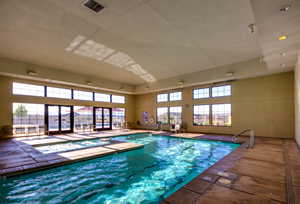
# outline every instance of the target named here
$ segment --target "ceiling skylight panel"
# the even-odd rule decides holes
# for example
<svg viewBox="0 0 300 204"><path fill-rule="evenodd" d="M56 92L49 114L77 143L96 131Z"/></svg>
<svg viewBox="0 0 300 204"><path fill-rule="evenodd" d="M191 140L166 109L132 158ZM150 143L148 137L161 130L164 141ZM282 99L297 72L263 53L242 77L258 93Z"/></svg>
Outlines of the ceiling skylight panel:
<svg viewBox="0 0 300 204"><path fill-rule="evenodd" d="M144 75L141 75L140 77L147 82L155 82L156 80L154 76L148 73Z"/></svg>
<svg viewBox="0 0 300 204"><path fill-rule="evenodd" d="M127 70L135 74L140 76L141 75L147 74L147 71L142 68L139 64L133 64L126 68Z"/></svg>
<svg viewBox="0 0 300 204"><path fill-rule="evenodd" d="M120 52L119 52L115 54L110 56L110 57L104 61L108 63L122 68L134 63L134 62L131 57L124 53Z"/></svg>
<svg viewBox="0 0 300 204"><path fill-rule="evenodd" d="M73 52L76 54L77 54L95 59L100 61L114 52L114 50L92 40L89 40L84 43L77 49Z"/></svg>
<svg viewBox="0 0 300 204"><path fill-rule="evenodd" d="M80 43L86 39L84 36L78 35L78 36L73 39L73 40L65 50L67 51L71 51L75 49Z"/></svg>

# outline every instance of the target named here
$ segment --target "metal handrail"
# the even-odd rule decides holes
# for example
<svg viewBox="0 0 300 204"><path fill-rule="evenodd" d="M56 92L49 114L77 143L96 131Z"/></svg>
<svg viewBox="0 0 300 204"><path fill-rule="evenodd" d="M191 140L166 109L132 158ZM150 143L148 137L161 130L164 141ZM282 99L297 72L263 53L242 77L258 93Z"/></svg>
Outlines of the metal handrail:
<svg viewBox="0 0 300 204"><path fill-rule="evenodd" d="M250 132L250 136L248 146L248 148L253 148L255 144L255 134L253 129L246 129L237 134L232 137L232 141L235 143L237 143L238 137L247 132Z"/></svg>

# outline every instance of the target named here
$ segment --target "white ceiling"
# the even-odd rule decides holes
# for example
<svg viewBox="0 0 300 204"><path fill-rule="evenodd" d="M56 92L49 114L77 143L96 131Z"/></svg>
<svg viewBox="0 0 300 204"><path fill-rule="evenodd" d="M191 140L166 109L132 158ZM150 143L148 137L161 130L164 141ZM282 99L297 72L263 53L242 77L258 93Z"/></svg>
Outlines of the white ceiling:
<svg viewBox="0 0 300 204"><path fill-rule="evenodd" d="M140 84L144 81L125 69L65 51L74 38L80 35L113 49L127 54L157 79L161 79L222 65L250 59L260 55L260 50L255 36L250 36L246 26L254 21L248 1L217 1L213 0L205 1L192 0L188 2L177 0L162 1L158 0L147 1L133 0L106 0L100 1L106 8L98 14L91 12L81 5L82 0L50 0L46 1L30 0L23 1L19 0L6 0L1 2L0 11L1 35L0 42L1 46L0 55L11 58L86 74L98 75L100 77L130 84ZM241 35L234 36L235 32Z"/></svg>
<svg viewBox="0 0 300 204"><path fill-rule="evenodd" d="M299 23L299 1L292 1L293 5L289 12L284 15L278 11L282 5L290 2L286 0L228 0L224 1L220 0L96 0L106 8L98 14L94 13L82 6L83 0L1 0L0 5L0 56L81 74L93 76L131 85L139 85L145 83L145 80L125 67L121 67L110 64L105 59L101 60L76 54L72 51L65 50L79 35L85 38L84 42L90 40L109 49L126 54L148 74L152 75L157 81L182 75L249 60L264 55L267 63L270 67L276 69L283 63L290 65L296 61L292 53L299 49L300 40L299 35L300 28ZM279 42L275 39L280 32L285 32L289 37L287 42ZM248 25L252 23L256 23L258 31L253 34L249 33ZM278 54L281 50L289 53L284 60Z"/></svg>

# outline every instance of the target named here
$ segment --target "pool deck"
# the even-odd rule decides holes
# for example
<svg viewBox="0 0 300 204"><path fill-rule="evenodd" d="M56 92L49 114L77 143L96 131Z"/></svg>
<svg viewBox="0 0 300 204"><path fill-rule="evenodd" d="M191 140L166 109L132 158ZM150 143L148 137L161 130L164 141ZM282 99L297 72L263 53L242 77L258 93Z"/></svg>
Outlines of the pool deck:
<svg viewBox="0 0 300 204"><path fill-rule="evenodd" d="M20 137L0 140L0 176L12 176L36 171L59 166L67 164L90 159L104 156L115 153L127 151L143 147L143 145L132 143L112 141L112 144L94 147L89 147L82 149L46 154L35 149L36 146L54 144L76 141L79 141L93 139L119 136L131 134L142 133L148 132L150 131L134 130L127 130L125 131L106 131L90 134L82 135L84 134L73 134L49 136Z"/></svg>
<svg viewBox="0 0 300 204"><path fill-rule="evenodd" d="M295 204L300 203L300 151L298 146L293 139L277 139L257 137L255 147L251 149L247 149L245 143L201 174L188 184L160 203L163 204L213 204L217 203L228 204L240 203L255 204L269 204L267 203L278 204L282 203L291 204ZM5 176L9 176L62 165L78 161L85 160L141 147L142 146L132 143L126 143L116 142L107 146L95 147L58 153L44 154L36 150L34 146L57 143L107 137L147 132L162 134L174 137L179 137L193 139L209 139L230 142L233 137L225 135L214 135L187 133L174 134L163 132L136 130L128 130L126 131L107 131L89 135L78 135L74 134L50 136L35 137L27 138L29 137L0 140L0 175ZM245 142L248 138L242 138Z"/></svg>
<svg viewBox="0 0 300 204"><path fill-rule="evenodd" d="M257 138L255 147L252 149L247 149L245 143L211 167L189 183L166 199L160 204L214 204L218 203L227 204L235 204L239 203L252 204L278 204L282 203L291 204L296 204L300 203L300 153L299 146L291 139L283 139ZM232 139L227 136L221 136L228 140ZM205 135L202 139L207 137L210 137Z"/></svg>

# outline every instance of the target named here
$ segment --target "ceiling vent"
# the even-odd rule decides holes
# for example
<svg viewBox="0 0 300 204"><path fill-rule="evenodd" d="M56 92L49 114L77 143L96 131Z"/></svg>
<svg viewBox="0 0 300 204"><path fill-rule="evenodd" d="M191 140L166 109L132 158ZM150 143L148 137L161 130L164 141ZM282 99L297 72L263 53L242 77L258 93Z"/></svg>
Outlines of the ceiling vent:
<svg viewBox="0 0 300 204"><path fill-rule="evenodd" d="M97 13L103 9L105 8L100 4L94 0L88 0L84 2L83 5L88 8L92 10L92 11Z"/></svg>

